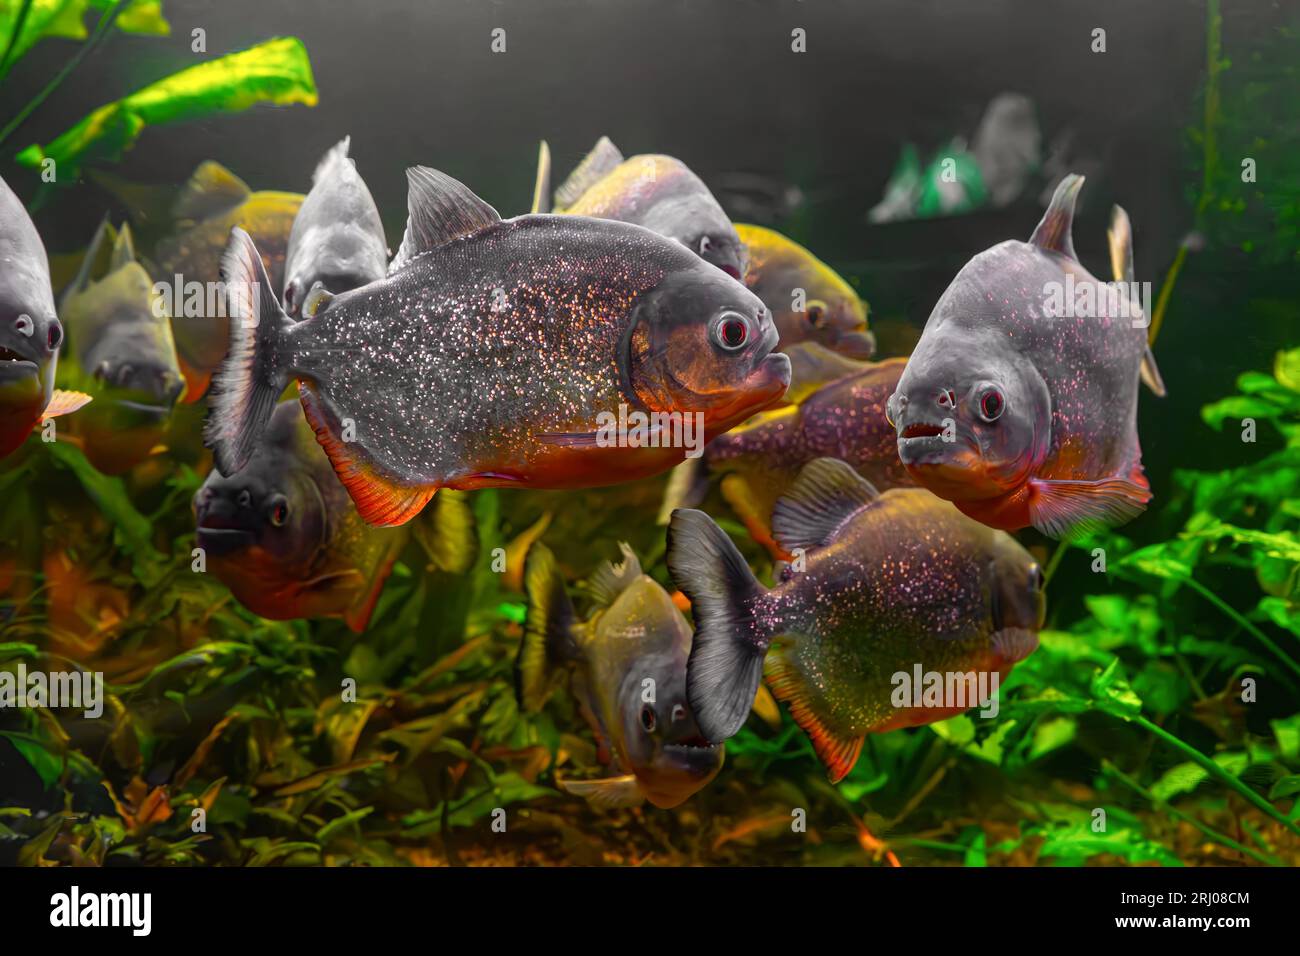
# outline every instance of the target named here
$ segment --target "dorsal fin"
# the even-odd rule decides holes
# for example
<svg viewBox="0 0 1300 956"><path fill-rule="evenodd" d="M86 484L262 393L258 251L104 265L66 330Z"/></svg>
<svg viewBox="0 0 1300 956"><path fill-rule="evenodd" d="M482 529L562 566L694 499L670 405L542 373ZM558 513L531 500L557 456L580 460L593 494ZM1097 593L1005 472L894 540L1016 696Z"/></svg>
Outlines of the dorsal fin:
<svg viewBox="0 0 1300 956"><path fill-rule="evenodd" d="M199 221L238 206L250 196L251 190L242 180L228 169L215 161L206 161L201 164L183 187L173 206L173 217L179 220Z"/></svg>
<svg viewBox="0 0 1300 956"><path fill-rule="evenodd" d="M591 150L556 191L554 197L555 208L560 209L573 205L585 192L624 161L624 157L607 136L602 136Z"/></svg>
<svg viewBox="0 0 1300 956"><path fill-rule="evenodd" d="M536 214L547 213L551 212L551 156L547 140L540 140L531 213Z"/></svg>
<svg viewBox="0 0 1300 956"><path fill-rule="evenodd" d="M1114 205L1108 232L1109 249L1114 280L1125 284L1125 289L1131 289L1135 274L1133 256L1132 228L1128 215L1122 207ZM1141 380L1159 397L1166 397L1166 388L1148 342L1140 367ZM1147 316L1148 323L1152 317Z"/></svg>
<svg viewBox="0 0 1300 956"><path fill-rule="evenodd" d="M1047 210L1028 241L1039 248L1065 255L1076 260L1072 239L1072 225L1076 198L1086 178L1077 174L1068 174L1057 187Z"/></svg>
<svg viewBox="0 0 1300 956"><path fill-rule="evenodd" d="M828 543L848 520L878 497L876 488L846 463L838 459L820 458L806 465L786 494L779 498L773 510L772 527L776 540L785 551L792 553L798 548L807 549L819 547Z"/></svg>
<svg viewBox="0 0 1300 956"><path fill-rule="evenodd" d="M313 173L312 180L314 185L330 172L333 167L339 163L349 161L350 135L344 137L341 141L327 151L318 164Z"/></svg>
<svg viewBox="0 0 1300 956"><path fill-rule="evenodd" d="M605 562L596 572L586 584L585 589L598 607L608 607L629 586L641 576L642 571L638 558L627 543L620 541L619 546L624 559L616 564L611 561Z"/></svg>
<svg viewBox="0 0 1300 956"><path fill-rule="evenodd" d="M451 177L431 168L417 166L408 168L408 223L402 243L389 268L391 274L406 266L416 256L463 236L470 235L501 221L496 210L474 194L468 187Z"/></svg>
<svg viewBox="0 0 1300 956"><path fill-rule="evenodd" d="M85 290L97 275L103 275L105 252L113 246L115 232L109 221L109 216L105 213L89 245L76 275L63 294L64 305L59 310L63 311L69 298Z"/></svg>
<svg viewBox="0 0 1300 956"><path fill-rule="evenodd" d="M109 268L109 272L115 272L124 266L136 261L132 234L128 222L123 222L114 242Z"/></svg>

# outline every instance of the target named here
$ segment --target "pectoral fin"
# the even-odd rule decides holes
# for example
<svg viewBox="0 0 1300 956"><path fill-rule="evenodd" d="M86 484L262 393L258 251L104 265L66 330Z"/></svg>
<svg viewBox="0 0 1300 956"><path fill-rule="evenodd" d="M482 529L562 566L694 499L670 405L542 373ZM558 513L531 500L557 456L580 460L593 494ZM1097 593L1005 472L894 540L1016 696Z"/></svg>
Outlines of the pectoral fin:
<svg viewBox="0 0 1300 956"><path fill-rule="evenodd" d="M1150 490L1138 467L1129 477L1113 477L1095 481L1034 479L1030 481L1030 518L1034 527L1047 536L1057 539L1069 539L1125 523L1141 513L1151 498Z"/></svg>
<svg viewBox="0 0 1300 956"><path fill-rule="evenodd" d="M563 791L586 799L592 806L604 809L626 808L641 805L645 798L639 787L635 775L627 775L594 780L561 780L556 782Z"/></svg>
<svg viewBox="0 0 1300 956"><path fill-rule="evenodd" d="M68 414L77 410L92 401L92 396L82 392L59 389L55 389L52 394L50 402L42 413L42 420L48 419Z"/></svg>

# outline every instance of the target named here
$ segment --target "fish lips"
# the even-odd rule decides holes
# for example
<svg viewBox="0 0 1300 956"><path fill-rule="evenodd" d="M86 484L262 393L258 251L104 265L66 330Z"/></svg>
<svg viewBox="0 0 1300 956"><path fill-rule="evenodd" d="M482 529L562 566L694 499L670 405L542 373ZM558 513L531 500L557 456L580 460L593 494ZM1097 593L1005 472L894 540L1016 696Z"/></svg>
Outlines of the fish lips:
<svg viewBox="0 0 1300 956"><path fill-rule="evenodd" d="M256 542L256 534L251 530L235 528L221 528L200 525L197 529L197 539L199 547L209 554L215 556L225 556L249 547Z"/></svg>
<svg viewBox="0 0 1300 956"><path fill-rule="evenodd" d="M636 775L641 789L650 803L661 809L669 809L678 806L709 783L720 770L724 759L724 744L711 744L701 737L692 740L663 745L661 754L651 767L636 768Z"/></svg>
<svg viewBox="0 0 1300 956"><path fill-rule="evenodd" d="M0 345L0 387L5 387L15 383L25 383L30 380L38 383L42 377L41 372L41 363L17 350Z"/></svg>
<svg viewBox="0 0 1300 956"><path fill-rule="evenodd" d="M864 329L860 329L829 335L824 343L827 347L845 357L857 360L869 360L875 355L877 344L874 334Z"/></svg>

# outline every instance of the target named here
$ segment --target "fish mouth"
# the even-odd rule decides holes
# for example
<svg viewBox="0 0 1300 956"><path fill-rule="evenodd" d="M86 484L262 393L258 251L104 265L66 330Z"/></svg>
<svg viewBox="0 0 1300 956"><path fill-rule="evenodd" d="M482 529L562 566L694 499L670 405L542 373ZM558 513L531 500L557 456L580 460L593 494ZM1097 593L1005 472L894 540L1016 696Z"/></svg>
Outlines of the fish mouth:
<svg viewBox="0 0 1300 956"><path fill-rule="evenodd" d="M864 329L860 329L842 333L832 337L830 341L825 344L832 350L845 357L858 360L869 360L875 355L877 344L874 334Z"/></svg>
<svg viewBox="0 0 1300 956"><path fill-rule="evenodd" d="M124 399L119 399L114 403L120 407L154 420L161 420L167 418L171 411L171 407L155 404L147 403Z"/></svg>
<svg viewBox="0 0 1300 956"><path fill-rule="evenodd" d="M741 281L741 274L739 268L730 264L719 264L718 267L727 274L737 281Z"/></svg>
<svg viewBox="0 0 1300 956"><path fill-rule="evenodd" d="M250 546L256 541L256 536L251 530L235 528L222 528L207 526L199 526L197 533L198 544L204 551L216 556L223 556Z"/></svg>
<svg viewBox="0 0 1300 956"><path fill-rule="evenodd" d="M37 362L15 350L7 347L0 346L0 377L6 380L12 380L30 375L35 375L38 369Z"/></svg>
<svg viewBox="0 0 1300 956"><path fill-rule="evenodd" d="M664 755L672 760L676 768L695 776L706 776L714 774L720 765L724 743L711 743L700 734L671 743L664 743L663 748Z"/></svg>
<svg viewBox="0 0 1300 956"><path fill-rule="evenodd" d="M899 433L899 439L907 440L942 437L944 430L943 426L931 423L921 422L916 422L906 425Z"/></svg>

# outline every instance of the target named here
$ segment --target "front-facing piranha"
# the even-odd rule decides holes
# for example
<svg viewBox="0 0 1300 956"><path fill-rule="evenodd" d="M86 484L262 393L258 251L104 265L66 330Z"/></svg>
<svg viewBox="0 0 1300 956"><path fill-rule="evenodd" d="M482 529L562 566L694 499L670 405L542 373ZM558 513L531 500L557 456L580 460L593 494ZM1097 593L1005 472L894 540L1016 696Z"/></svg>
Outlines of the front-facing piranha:
<svg viewBox="0 0 1300 956"><path fill-rule="evenodd" d="M401 524L417 514L440 487L574 488L613 484L666 471L685 456L671 441L611 441L607 421L630 419L629 409L653 417L652 438L666 439L685 415L708 440L779 400L789 382L790 360L772 351L778 336L769 313L751 292L679 245L637 225L575 216L526 215L506 221L462 184L432 169L410 169L409 223L389 277L324 301L311 318L296 324L279 308L251 239L236 229L222 269L229 287L250 292L232 296L231 352L221 372L206 435L222 474L238 472L254 451L277 398L292 378L300 382L304 410L364 519L375 524Z"/></svg>
<svg viewBox="0 0 1300 956"><path fill-rule="evenodd" d="M917 482L981 522L1007 531L1032 526L1051 537L1062 538L1126 522L1141 512L1152 496L1143 473L1136 421L1139 376L1160 396L1165 391L1147 342L1147 317L1132 291L1132 255L1128 217L1116 206L1110 234L1112 263L1121 282L1112 287L1098 281L1077 261L1070 236L1075 201L1083 178L1072 175L1063 180L1029 242L1006 241L974 257L958 274L935 307L887 408L897 433L899 457Z"/></svg>
<svg viewBox="0 0 1300 956"><path fill-rule="evenodd" d="M676 807L710 782L722 767L724 747L703 739L686 697L686 671L692 640L691 629L665 589L642 571L636 555L622 543L623 561L616 565L607 561L587 585L594 606L585 621L578 618L552 553L540 542L530 549L524 570L528 604L525 634L516 665L516 682L521 705L530 712L540 710L555 683L567 672L572 692L598 741L598 757L616 773L600 780L563 780L561 787L603 807L631 806L646 800L660 808Z"/></svg>

